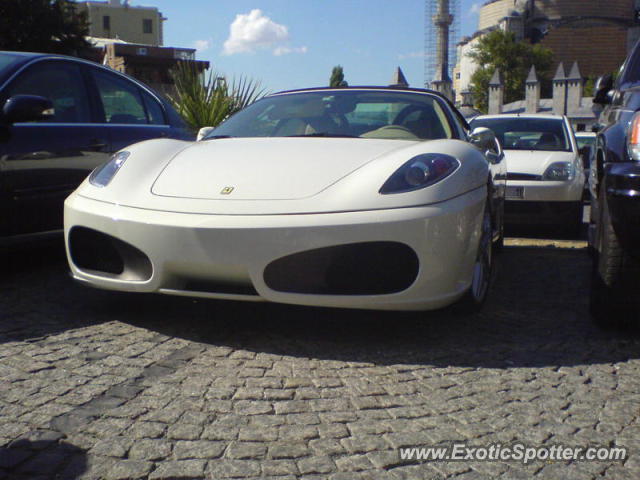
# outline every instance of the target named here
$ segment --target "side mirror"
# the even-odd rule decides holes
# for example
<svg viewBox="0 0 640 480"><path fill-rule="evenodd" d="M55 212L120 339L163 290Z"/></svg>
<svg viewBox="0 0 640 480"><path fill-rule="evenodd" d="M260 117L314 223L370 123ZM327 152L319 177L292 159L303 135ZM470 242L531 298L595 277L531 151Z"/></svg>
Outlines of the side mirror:
<svg viewBox="0 0 640 480"><path fill-rule="evenodd" d="M202 140L205 136L213 130L214 130L215 127L206 126L208 127L203 127L199 129L196 140L198 141Z"/></svg>
<svg viewBox="0 0 640 480"><path fill-rule="evenodd" d="M610 104L612 100L613 78L611 74L607 74L598 78L594 87L595 95L593 101L594 104L602 104L600 105Z"/></svg>
<svg viewBox="0 0 640 480"><path fill-rule="evenodd" d="M490 163L498 163L502 156L502 149L499 142L496 137L494 132L488 128L484 127L478 127L473 129L470 135L470 142L484 152Z"/></svg>
<svg viewBox="0 0 640 480"><path fill-rule="evenodd" d="M10 124L17 123L53 119L55 112L52 102L48 99L44 97L32 95L15 95L6 100L2 110L3 116L6 122Z"/></svg>

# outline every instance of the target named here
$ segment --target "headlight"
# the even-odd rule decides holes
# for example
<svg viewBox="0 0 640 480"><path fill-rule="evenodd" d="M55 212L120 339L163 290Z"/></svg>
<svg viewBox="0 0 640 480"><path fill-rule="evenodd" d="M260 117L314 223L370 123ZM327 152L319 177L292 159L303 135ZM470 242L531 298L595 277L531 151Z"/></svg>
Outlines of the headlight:
<svg viewBox="0 0 640 480"><path fill-rule="evenodd" d="M628 132L627 133L627 148L629 156L632 160L640 161L640 112L637 112L633 117L630 123Z"/></svg>
<svg viewBox="0 0 640 480"><path fill-rule="evenodd" d="M576 173L574 164L571 162L554 162L547 168L542 177L542 180L559 181L569 181L574 179Z"/></svg>
<svg viewBox="0 0 640 480"><path fill-rule="evenodd" d="M130 155L130 152L126 151L120 151L113 155L109 161L96 169L90 174L89 180L92 185L99 187L106 187Z"/></svg>
<svg viewBox="0 0 640 480"><path fill-rule="evenodd" d="M406 192L423 188L434 184L444 179L456 170L461 163L450 155L429 153L419 155L413 158L400 167L384 184L378 193L385 194Z"/></svg>

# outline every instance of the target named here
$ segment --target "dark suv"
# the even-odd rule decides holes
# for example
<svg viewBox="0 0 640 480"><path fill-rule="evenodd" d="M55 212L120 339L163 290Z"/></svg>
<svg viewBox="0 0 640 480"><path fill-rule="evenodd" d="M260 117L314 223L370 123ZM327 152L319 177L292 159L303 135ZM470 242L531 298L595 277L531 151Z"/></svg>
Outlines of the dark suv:
<svg viewBox="0 0 640 480"><path fill-rule="evenodd" d="M26 235L30 237L62 229L63 201L95 167L107 161L111 154L130 144L151 138L166 137L189 140L194 139L177 113L165 100L140 82L104 66L76 58L44 54L0 52L0 246L24 241Z"/></svg>
<svg viewBox="0 0 640 480"><path fill-rule="evenodd" d="M594 102L604 107L599 119L599 130L596 142L595 165L591 168L590 183L592 209L589 240L594 256L590 305L593 317L600 325L609 326L624 323L637 323L640 316L640 216L640 41L634 48L620 70L619 76L615 81L608 75L598 80Z"/></svg>

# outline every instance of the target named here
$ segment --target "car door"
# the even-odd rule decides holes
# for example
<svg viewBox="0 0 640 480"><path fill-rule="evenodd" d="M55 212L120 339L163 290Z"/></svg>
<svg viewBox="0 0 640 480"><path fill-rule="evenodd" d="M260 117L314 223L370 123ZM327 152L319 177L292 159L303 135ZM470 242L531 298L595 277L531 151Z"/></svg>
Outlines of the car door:
<svg viewBox="0 0 640 480"><path fill-rule="evenodd" d="M61 229L63 224L63 201L78 186L91 170L108 159L110 147L105 129L99 123L92 123L91 103L86 86L82 63L61 59L48 59L34 62L28 66L7 84L0 93L0 105L13 95L26 94L42 96L51 100L55 111L54 116L44 121L26 122L0 126L4 133L0 137L0 236L10 236L42 232Z"/></svg>
<svg viewBox="0 0 640 480"><path fill-rule="evenodd" d="M133 143L153 138L170 136L170 128L163 107L147 90L125 77L101 68L91 68L90 73L93 86L96 92L95 96L99 101L105 123L108 127L111 143L115 151L119 150Z"/></svg>

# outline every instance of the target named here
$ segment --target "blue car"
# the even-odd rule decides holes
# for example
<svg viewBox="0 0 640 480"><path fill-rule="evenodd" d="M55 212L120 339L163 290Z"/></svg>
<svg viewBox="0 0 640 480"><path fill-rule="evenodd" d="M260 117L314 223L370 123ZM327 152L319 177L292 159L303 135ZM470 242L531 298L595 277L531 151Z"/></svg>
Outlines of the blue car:
<svg viewBox="0 0 640 480"><path fill-rule="evenodd" d="M611 75L601 77L597 83L594 103L602 105L603 110L599 117L600 129L597 136L595 158L591 170L589 189L591 193L592 214L589 236L590 247L594 254L593 274L590 300L592 316L601 326L616 326L621 323L640 323L640 296L637 289L640 278L640 43L637 43L622 67L619 75L614 83Z"/></svg>
<svg viewBox="0 0 640 480"><path fill-rule="evenodd" d="M21 241L26 236L39 236L45 233L61 231L63 218L63 201L95 167L109 160L112 154L132 143L159 137L193 140L194 136L170 104L150 88L130 77L98 64L76 58L46 54L14 52L0 52L0 246Z"/></svg>

